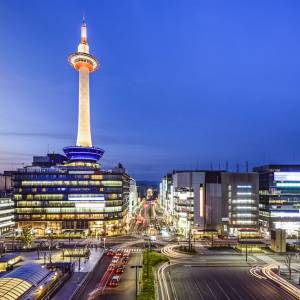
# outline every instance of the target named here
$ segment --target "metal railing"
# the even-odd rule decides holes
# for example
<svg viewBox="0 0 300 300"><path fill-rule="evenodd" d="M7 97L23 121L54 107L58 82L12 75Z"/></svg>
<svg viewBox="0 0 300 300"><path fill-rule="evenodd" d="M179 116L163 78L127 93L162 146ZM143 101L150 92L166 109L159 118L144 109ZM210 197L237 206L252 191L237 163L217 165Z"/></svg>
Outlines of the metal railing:
<svg viewBox="0 0 300 300"><path fill-rule="evenodd" d="M104 251L103 253L100 258L99 258L97 263L95 263L95 264L91 270L85 277L69 298L68 300L75 300L80 294L94 273L100 262L103 258L105 253Z"/></svg>

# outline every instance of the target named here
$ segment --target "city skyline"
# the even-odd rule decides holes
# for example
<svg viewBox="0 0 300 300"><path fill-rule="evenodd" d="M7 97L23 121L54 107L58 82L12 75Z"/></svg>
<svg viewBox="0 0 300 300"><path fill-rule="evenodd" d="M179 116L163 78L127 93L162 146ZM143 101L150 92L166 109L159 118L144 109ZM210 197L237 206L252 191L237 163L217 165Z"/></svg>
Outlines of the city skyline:
<svg viewBox="0 0 300 300"><path fill-rule="evenodd" d="M211 162L214 169L224 168L225 162L229 160L229 171L235 171L238 162L240 171L245 171L246 161L249 161L249 170L264 163L300 163L297 137L297 103L300 93L298 79L300 74L299 66L298 15L299 4L291 1L289 6L276 2L270 7L265 3L256 6L250 3L219 5L194 2L189 4L167 2L99 3L70 6L70 2L45 4L34 1L17 5L7 1L3 5L3 21L6 25L2 32L2 36L9 46L2 48L3 62L0 76L2 108L0 115L2 122L1 135L0 171L31 164L33 155L45 155L49 146L49 152L61 153L64 146L75 144L78 112L78 74L71 69L66 61L68 55L74 51L74 41L79 41L83 9L89 24L88 41L100 63L100 70L90 78L91 86L91 130L94 144L102 147L107 151L100 162L104 166L122 163L136 180L158 180L172 169L196 169L198 160L198 169L210 169Z"/></svg>

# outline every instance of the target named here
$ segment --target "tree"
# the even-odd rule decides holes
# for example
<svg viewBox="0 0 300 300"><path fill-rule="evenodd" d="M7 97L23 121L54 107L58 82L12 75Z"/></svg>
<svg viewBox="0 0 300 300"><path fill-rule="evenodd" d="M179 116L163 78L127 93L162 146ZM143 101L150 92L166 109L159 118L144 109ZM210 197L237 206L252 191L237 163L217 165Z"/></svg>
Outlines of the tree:
<svg viewBox="0 0 300 300"><path fill-rule="evenodd" d="M55 245L54 238L53 236L48 236L47 238L47 242L48 242L51 248Z"/></svg>
<svg viewBox="0 0 300 300"><path fill-rule="evenodd" d="M289 278L287 279L291 280L291 266L292 256L289 254L285 255L284 256L284 263L287 267L289 272Z"/></svg>
<svg viewBox="0 0 300 300"><path fill-rule="evenodd" d="M22 235L19 239L21 243L26 245L26 246L28 250L28 246L32 244L34 241L34 237L31 232L31 228L32 229L30 226L26 226L22 228Z"/></svg>
<svg viewBox="0 0 300 300"><path fill-rule="evenodd" d="M218 234L222 234L222 230L223 226L222 227L222 222L220 222L216 227L216 229L218 233Z"/></svg>
<svg viewBox="0 0 300 300"><path fill-rule="evenodd" d="M113 228L112 226L112 231L115 232L119 229L119 226L116 224L114 224Z"/></svg>

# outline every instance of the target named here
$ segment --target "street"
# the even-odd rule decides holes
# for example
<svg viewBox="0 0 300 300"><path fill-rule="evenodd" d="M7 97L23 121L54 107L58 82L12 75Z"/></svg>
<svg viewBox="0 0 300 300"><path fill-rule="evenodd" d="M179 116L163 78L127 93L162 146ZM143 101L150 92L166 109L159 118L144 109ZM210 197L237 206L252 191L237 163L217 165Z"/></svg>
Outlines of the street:
<svg viewBox="0 0 300 300"><path fill-rule="evenodd" d="M112 257L107 255L100 264L96 271L94 275L89 282L82 292L78 299L86 300L87 299L106 299L127 300L131 299L135 296L136 284L136 270L130 266L137 265L142 265L142 257L141 252L137 253L131 253L129 262L126 266L124 273L122 275L122 279L117 287L109 287L108 284L114 275L114 272L106 270L111 261Z"/></svg>
<svg viewBox="0 0 300 300"><path fill-rule="evenodd" d="M278 287L263 280L260 280L250 275L249 271L251 266L239 263L233 266L229 261L227 265L221 265L217 263L203 262L192 263L190 262L180 263L166 267L164 271L167 279L169 294L167 295L161 288L161 298L172 299L203 299L207 300L226 299L273 299L296 299ZM170 283L170 277L174 287L173 290Z"/></svg>

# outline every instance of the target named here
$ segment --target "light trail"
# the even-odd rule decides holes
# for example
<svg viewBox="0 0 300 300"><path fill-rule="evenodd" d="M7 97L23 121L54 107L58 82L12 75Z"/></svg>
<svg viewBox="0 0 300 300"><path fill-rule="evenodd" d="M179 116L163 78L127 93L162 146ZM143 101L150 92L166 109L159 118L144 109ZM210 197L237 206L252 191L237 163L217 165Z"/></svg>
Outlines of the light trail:
<svg viewBox="0 0 300 300"><path fill-rule="evenodd" d="M280 287L283 292L287 294L287 296L293 297L300 300L300 290L292 284L287 281L273 272L272 269L278 268L278 264L271 264L269 265L264 266L256 265L258 266L253 266L251 270L250 269L250 274L261 280L263 280L267 281L274 286L274 284L278 287ZM283 265L281 264L281 266L285 266Z"/></svg>

